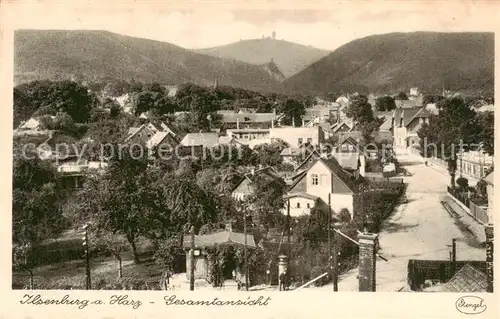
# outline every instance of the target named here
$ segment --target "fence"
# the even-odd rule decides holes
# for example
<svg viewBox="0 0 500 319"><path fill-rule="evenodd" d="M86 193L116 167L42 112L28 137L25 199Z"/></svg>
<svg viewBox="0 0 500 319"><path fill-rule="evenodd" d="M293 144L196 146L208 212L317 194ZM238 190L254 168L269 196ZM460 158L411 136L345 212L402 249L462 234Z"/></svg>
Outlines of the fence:
<svg viewBox="0 0 500 319"><path fill-rule="evenodd" d="M474 218L482 223L486 225L489 223L489 218L487 210L477 205L473 202L471 200L470 205L470 213L472 216Z"/></svg>
<svg viewBox="0 0 500 319"><path fill-rule="evenodd" d="M465 264L469 264L479 270L485 272L486 270L486 261L457 261L453 262L446 260L409 260L408 265L408 275L407 279L411 290L416 291L420 290L422 285L428 280L443 282L450 280L456 272L462 268Z"/></svg>
<svg viewBox="0 0 500 319"><path fill-rule="evenodd" d="M489 224L489 218L487 210L471 201L467 192L462 192L456 189L452 189L452 188L448 186L447 189L450 195L461 203L466 207L465 211L472 217L479 222L483 224Z"/></svg>

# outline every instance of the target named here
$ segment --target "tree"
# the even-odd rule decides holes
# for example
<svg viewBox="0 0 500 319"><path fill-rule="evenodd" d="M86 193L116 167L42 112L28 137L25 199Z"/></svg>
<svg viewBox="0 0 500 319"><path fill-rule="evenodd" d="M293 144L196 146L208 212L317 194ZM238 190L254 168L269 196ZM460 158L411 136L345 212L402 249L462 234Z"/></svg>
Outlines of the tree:
<svg viewBox="0 0 500 319"><path fill-rule="evenodd" d="M90 228L92 241L93 246L91 247L95 250L100 251L111 252L111 253L118 263L118 267L117 278L120 279L123 277L122 254L127 248L129 244L122 236L118 236L114 234L103 229L98 229Z"/></svg>
<svg viewBox="0 0 500 319"><path fill-rule="evenodd" d="M90 110L97 105L97 98L93 93L89 93L87 88L75 82L67 81L32 81L34 82L24 83L17 86L14 91L14 113L16 121L26 120L28 117L33 115L36 110L38 115L49 114L55 115L57 111L61 110L67 113L76 123L83 123L88 121Z"/></svg>
<svg viewBox="0 0 500 319"><path fill-rule="evenodd" d="M396 106L394 98L390 96L384 96L376 99L376 101L375 108L379 111L390 111L396 108Z"/></svg>
<svg viewBox="0 0 500 319"><path fill-rule="evenodd" d="M253 179L252 187L253 193L248 200L248 205L252 212L252 218L255 224L264 226L265 230L273 227L282 226L284 218L282 211L284 204L283 196L285 192L285 183L280 179L270 178L265 174L256 174Z"/></svg>
<svg viewBox="0 0 500 319"><path fill-rule="evenodd" d="M350 118L357 122L361 123L365 123L372 122L374 119L373 111L371 106L368 102L367 97L360 95L351 98L349 105L346 110L346 115Z"/></svg>
<svg viewBox="0 0 500 319"><path fill-rule="evenodd" d="M284 113L284 117L283 122L288 125L296 124L296 126L301 125L301 121L302 117L305 113L305 105L298 100L291 98L287 98L284 102L279 105L278 110L280 113Z"/></svg>
<svg viewBox="0 0 500 319"><path fill-rule="evenodd" d="M397 94L395 99L400 100L408 100L408 97L406 93L402 91Z"/></svg>
<svg viewBox="0 0 500 319"><path fill-rule="evenodd" d="M418 134L423 144L422 150L428 151L426 148L425 143L429 144L434 143L437 150L438 157L445 159L448 163L448 169L450 174L451 186L455 188L455 174L457 166L457 154L462 151L466 151L476 148L481 136L481 130L476 117L476 112L470 109L461 98L453 98L440 101L437 105L439 112L437 116L431 116L428 125L423 125Z"/></svg>
<svg viewBox="0 0 500 319"><path fill-rule="evenodd" d="M461 190L468 190L468 181L467 179L463 177L459 177L456 181L457 185L459 186Z"/></svg>
<svg viewBox="0 0 500 319"><path fill-rule="evenodd" d="M135 263L140 263L136 245L139 236L145 234L149 220L155 213L157 198L146 171L147 167L147 160L145 156L139 156L138 152L131 148L127 149L122 149L120 154L114 154L108 169L104 175L96 178L89 178L85 184L81 196L82 210L90 220L92 226L97 232L123 235L132 249Z"/></svg>
<svg viewBox="0 0 500 319"><path fill-rule="evenodd" d="M482 145L482 150L490 155L494 155L494 112L483 112L477 114L478 125L480 129L479 136L479 141Z"/></svg>
<svg viewBox="0 0 500 319"><path fill-rule="evenodd" d="M283 142L275 142L271 144L262 144L258 145L253 149L256 153L257 160L258 164L265 166L272 166L274 167L282 163L282 159L280 154L287 145Z"/></svg>
<svg viewBox="0 0 500 319"><path fill-rule="evenodd" d="M28 154L25 157L18 148L14 153L13 176L13 242L20 245L29 245L33 246L45 239L57 236L63 229L65 222L59 202L63 193L56 185L57 174L51 167L37 158L35 154Z"/></svg>

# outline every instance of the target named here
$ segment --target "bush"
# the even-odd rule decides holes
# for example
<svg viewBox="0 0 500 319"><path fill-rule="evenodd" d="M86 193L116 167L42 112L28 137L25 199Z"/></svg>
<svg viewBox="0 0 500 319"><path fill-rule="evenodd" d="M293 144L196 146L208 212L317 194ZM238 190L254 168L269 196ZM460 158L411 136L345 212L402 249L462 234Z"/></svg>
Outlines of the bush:
<svg viewBox="0 0 500 319"><path fill-rule="evenodd" d="M463 177L460 177L456 180L456 184L463 190L467 190L468 188L468 181L467 179Z"/></svg>

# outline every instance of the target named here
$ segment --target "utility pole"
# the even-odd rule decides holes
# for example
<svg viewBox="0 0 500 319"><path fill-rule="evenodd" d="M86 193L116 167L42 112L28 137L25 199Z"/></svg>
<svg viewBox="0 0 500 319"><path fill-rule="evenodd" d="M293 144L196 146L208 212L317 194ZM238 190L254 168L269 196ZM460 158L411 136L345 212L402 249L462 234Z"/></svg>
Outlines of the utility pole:
<svg viewBox="0 0 500 319"><path fill-rule="evenodd" d="M334 292L338 292L338 258L337 258L340 253L341 252L337 252L337 247L335 243L335 232L332 233L333 245L333 290Z"/></svg>
<svg viewBox="0 0 500 319"><path fill-rule="evenodd" d="M85 251L86 272L86 290L91 290L91 281L90 264L89 245L89 241L88 230L89 224L84 224L83 228L85 232L82 245L83 244Z"/></svg>
<svg viewBox="0 0 500 319"><path fill-rule="evenodd" d="M190 262L190 290L194 292L194 288L195 278L194 279L195 272L195 259L194 261L195 237L194 226L191 226L190 233L191 233Z"/></svg>
<svg viewBox="0 0 500 319"><path fill-rule="evenodd" d="M243 207L244 230L244 250L245 270L245 290L248 291L249 287L248 288L249 284L248 278L249 274L248 267L248 263L247 244L247 215L245 207Z"/></svg>
<svg viewBox="0 0 500 319"><path fill-rule="evenodd" d="M452 260L452 273L455 274L456 266L456 238L452 239L452 250L451 254Z"/></svg>
<svg viewBox="0 0 500 319"><path fill-rule="evenodd" d="M288 199L287 208L287 235L288 251L289 265L291 261L291 250L292 252L291 245L291 226L290 219L291 221L290 210L290 199Z"/></svg>
<svg viewBox="0 0 500 319"><path fill-rule="evenodd" d="M331 276L333 282L335 281L334 276L335 278L335 273L332 271L333 269L332 263L333 259L332 255L331 234L331 229L332 225L331 221L332 217L331 204L331 195L329 192L328 197L328 219L327 226L328 224L327 233L328 240L327 238L328 248L328 272ZM335 283L333 283L333 285L334 292L335 290Z"/></svg>

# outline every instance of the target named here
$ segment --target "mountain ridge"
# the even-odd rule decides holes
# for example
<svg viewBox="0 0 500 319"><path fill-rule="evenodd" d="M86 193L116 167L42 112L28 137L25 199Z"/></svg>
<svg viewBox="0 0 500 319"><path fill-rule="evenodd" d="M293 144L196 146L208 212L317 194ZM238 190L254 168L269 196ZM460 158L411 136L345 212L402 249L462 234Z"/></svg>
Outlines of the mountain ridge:
<svg viewBox="0 0 500 319"><path fill-rule="evenodd" d="M425 91L436 92L444 88L454 90L493 91L494 76L494 34L486 32L468 32L454 33L432 32L412 32L408 33L391 33L369 36L354 40L342 46L297 74L283 82L284 91L294 91L322 93L335 91L390 92L406 90L411 86L416 86Z"/></svg>
<svg viewBox="0 0 500 319"><path fill-rule="evenodd" d="M242 40L224 45L207 48L193 49L194 52L222 58L228 58L256 65L262 65L268 63L272 60L274 61L285 77L289 77L299 72L314 62L327 55L329 51L279 39L265 38L260 39L254 39Z"/></svg>
<svg viewBox="0 0 500 319"><path fill-rule="evenodd" d="M53 80L73 78L82 78L88 81L116 78L134 79L146 82L163 82L167 84L179 84L190 82L201 85L211 85L216 78L220 85L231 85L254 90L272 90L277 87L278 81L263 67L228 59L222 59L196 53L171 43L127 36L100 30L17 30L14 37L14 74L16 83L40 79L49 79Z"/></svg>

